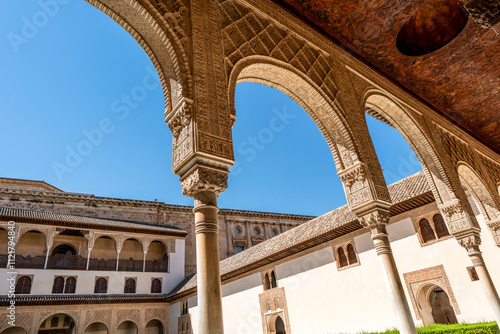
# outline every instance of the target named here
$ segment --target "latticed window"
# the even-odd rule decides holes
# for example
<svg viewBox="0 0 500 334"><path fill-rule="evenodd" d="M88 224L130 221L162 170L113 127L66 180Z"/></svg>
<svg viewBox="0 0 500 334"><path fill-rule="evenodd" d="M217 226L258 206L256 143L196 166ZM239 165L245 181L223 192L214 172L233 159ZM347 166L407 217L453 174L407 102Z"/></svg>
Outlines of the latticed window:
<svg viewBox="0 0 500 334"><path fill-rule="evenodd" d="M51 321L51 327L54 328L59 326L59 318L58 316L54 316Z"/></svg>
<svg viewBox="0 0 500 334"><path fill-rule="evenodd" d="M64 293L75 293L76 287L76 278L74 277L68 277L66 280L66 284L65 286Z"/></svg>
<svg viewBox="0 0 500 334"><path fill-rule="evenodd" d="M136 284L134 279L132 278L127 278L125 282L124 293L135 293L136 289Z"/></svg>
<svg viewBox="0 0 500 334"><path fill-rule="evenodd" d="M339 266L342 267L346 266L348 265L348 261L343 248L341 247L339 247L337 251L338 255Z"/></svg>
<svg viewBox="0 0 500 334"><path fill-rule="evenodd" d="M30 294L31 286L31 278L28 276L23 276L19 278L16 284L15 293L16 294Z"/></svg>
<svg viewBox="0 0 500 334"><path fill-rule="evenodd" d="M350 265L358 262L356 253L352 244L348 244L347 247L347 251L348 261Z"/></svg>
<svg viewBox="0 0 500 334"><path fill-rule="evenodd" d="M64 287L64 278L59 276L57 277L55 277L53 285L52 293L63 293Z"/></svg>
<svg viewBox="0 0 500 334"><path fill-rule="evenodd" d="M101 277L96 280L95 286L94 293L106 293L107 291L107 281L105 278Z"/></svg>
<svg viewBox="0 0 500 334"><path fill-rule="evenodd" d="M152 280L151 289L151 293L161 293L162 287L160 279L156 279L156 278Z"/></svg>
<svg viewBox="0 0 500 334"><path fill-rule="evenodd" d="M71 317L67 316L65 316L63 322L63 327L70 327L71 323Z"/></svg>
<svg viewBox="0 0 500 334"><path fill-rule="evenodd" d="M277 286L277 282L276 277L274 271L272 271L271 274L271 286L272 288L276 288Z"/></svg>
<svg viewBox="0 0 500 334"><path fill-rule="evenodd" d="M424 243L425 242L426 242L437 239L432 228L428 220L424 218L420 220L419 224L421 235Z"/></svg>
<svg viewBox="0 0 500 334"><path fill-rule="evenodd" d="M438 238L441 238L450 235L446 225L442 216L440 215L442 214L437 214L433 216L433 220L436 233Z"/></svg>

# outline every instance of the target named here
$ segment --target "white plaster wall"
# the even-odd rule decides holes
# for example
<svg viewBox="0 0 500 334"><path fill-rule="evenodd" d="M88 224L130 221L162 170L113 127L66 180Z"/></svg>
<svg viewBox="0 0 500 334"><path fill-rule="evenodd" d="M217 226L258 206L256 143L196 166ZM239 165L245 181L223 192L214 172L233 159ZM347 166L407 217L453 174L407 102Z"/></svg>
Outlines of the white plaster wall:
<svg viewBox="0 0 500 334"><path fill-rule="evenodd" d="M367 232L354 238L360 265L338 270L332 247L328 246L312 253L275 266L279 287L284 287L287 301L291 330L294 334L311 333L354 333L364 330L383 330L398 326L387 291L385 276L369 235ZM457 317L459 321L473 322L493 319L491 311L482 290L480 282L471 282L466 268L472 265L466 251L452 238L422 247L419 242L412 220L408 218L387 226L394 254L412 314L413 310L402 274L443 264L461 312ZM262 333L262 325L258 295L263 292L260 273L223 285L224 331L234 334ZM495 285L500 286L500 266L496 265L500 256L500 250L495 244L481 217L477 216L482 228L483 243L481 247ZM196 334L197 326L197 314L196 299L192 298L189 303L193 326Z"/></svg>
<svg viewBox="0 0 500 334"><path fill-rule="evenodd" d="M123 294L125 281L125 278L132 277L137 278L136 283L136 294L151 294L151 281L153 277L157 277L162 278L162 292L167 293L170 291L182 281L184 277L185 241L181 239L176 239L176 252L170 254L169 263L170 269L170 273L132 272L100 271L70 270L19 269L14 270L18 276L25 275L33 275L31 295L41 295L52 294L52 288L55 276L77 276L76 290L76 294L94 294L94 285L96 277L108 277L108 294ZM0 295L7 295L9 290L7 279L11 270L1 268L0 271L0 282L5 282L0 285Z"/></svg>
<svg viewBox="0 0 500 334"><path fill-rule="evenodd" d="M169 310L169 322L168 333L171 334L177 334L178 332L178 318L179 318L181 314L181 310L180 309L181 307L179 302L171 304L170 303Z"/></svg>
<svg viewBox="0 0 500 334"><path fill-rule="evenodd" d="M262 293L263 290L260 273L257 273L227 284L222 286L223 308L224 332L234 334L262 334L262 323L260 311L259 299L258 295ZM196 297L188 299L190 316L194 334L198 332L198 310ZM176 321L176 318L170 321Z"/></svg>

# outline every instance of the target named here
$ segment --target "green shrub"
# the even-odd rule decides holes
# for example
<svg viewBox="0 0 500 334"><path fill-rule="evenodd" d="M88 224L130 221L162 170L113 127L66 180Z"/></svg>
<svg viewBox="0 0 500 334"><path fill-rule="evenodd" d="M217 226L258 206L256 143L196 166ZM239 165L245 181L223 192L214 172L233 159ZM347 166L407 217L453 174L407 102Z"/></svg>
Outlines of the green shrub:
<svg viewBox="0 0 500 334"><path fill-rule="evenodd" d="M419 328L417 328L417 333L420 334L500 334L499 328L495 322L489 322L491 323L459 324L445 325L441 324L437 324ZM363 332L359 334L399 334L399 331L395 329L391 329L384 332Z"/></svg>

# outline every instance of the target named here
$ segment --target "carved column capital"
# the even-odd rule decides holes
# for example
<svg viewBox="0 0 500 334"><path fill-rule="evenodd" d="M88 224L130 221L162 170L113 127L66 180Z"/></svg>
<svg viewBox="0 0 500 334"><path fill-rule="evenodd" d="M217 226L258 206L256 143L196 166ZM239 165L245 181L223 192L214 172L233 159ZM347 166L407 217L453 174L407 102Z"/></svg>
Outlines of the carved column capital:
<svg viewBox="0 0 500 334"><path fill-rule="evenodd" d="M195 166L181 178L182 191L185 196L194 197L197 193L205 191L212 191L218 195L227 188L228 172L221 170L203 166Z"/></svg>
<svg viewBox="0 0 500 334"><path fill-rule="evenodd" d="M456 238L460 246L464 247L467 251L469 256L478 255L482 254L481 253L479 246L481 245L481 239L479 233L480 232L475 230Z"/></svg>
<svg viewBox="0 0 500 334"><path fill-rule="evenodd" d="M444 203L438 206L452 235L457 235L462 234L466 231L473 227L471 220L468 213L464 209L458 199L457 199Z"/></svg>
<svg viewBox="0 0 500 334"><path fill-rule="evenodd" d="M379 234L387 234L386 227L389 222L389 212L384 210L376 210L358 217L359 222L366 228L370 229L372 234L372 238Z"/></svg>

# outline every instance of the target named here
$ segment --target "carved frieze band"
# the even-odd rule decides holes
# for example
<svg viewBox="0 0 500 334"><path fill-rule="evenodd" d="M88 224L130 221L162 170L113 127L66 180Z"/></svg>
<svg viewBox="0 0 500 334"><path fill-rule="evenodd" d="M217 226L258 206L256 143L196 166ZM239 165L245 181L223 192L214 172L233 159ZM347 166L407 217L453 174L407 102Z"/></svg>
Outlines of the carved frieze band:
<svg viewBox="0 0 500 334"><path fill-rule="evenodd" d="M207 191L212 191L219 194L227 188L228 172L226 171L218 170L201 166L196 166L185 174L181 179L182 191L184 195L192 197L198 192Z"/></svg>
<svg viewBox="0 0 500 334"><path fill-rule="evenodd" d="M451 234L455 235L467 230L473 227L469 216L462 206L458 199L445 203L439 206L441 212L449 229Z"/></svg>
<svg viewBox="0 0 500 334"><path fill-rule="evenodd" d="M497 246L500 246L500 218L498 219L492 220L487 222L487 225L491 231Z"/></svg>

